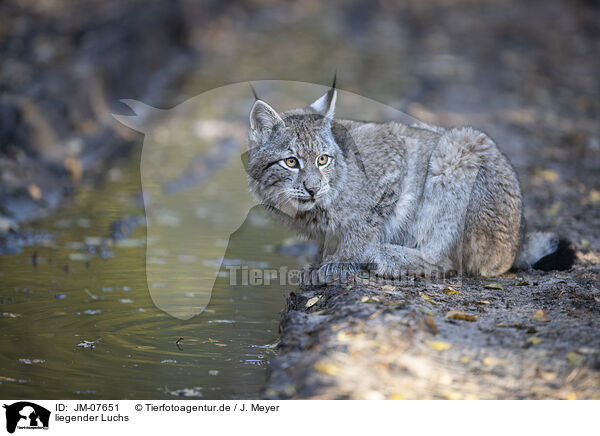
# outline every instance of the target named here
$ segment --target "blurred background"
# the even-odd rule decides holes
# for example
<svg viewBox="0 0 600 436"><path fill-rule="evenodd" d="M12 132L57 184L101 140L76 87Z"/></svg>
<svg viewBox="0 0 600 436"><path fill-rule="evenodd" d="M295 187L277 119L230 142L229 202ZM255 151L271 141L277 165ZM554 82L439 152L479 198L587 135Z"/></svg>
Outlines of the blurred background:
<svg viewBox="0 0 600 436"><path fill-rule="evenodd" d="M276 325L283 294L267 305L256 305L257 317L249 321L259 333L230 355L223 352L236 320L234 312L224 320L217 307L211 327L228 326L219 333L197 333L194 325L163 321L149 299L143 275L145 233L139 170L142 135L116 122L111 113L132 114L119 99L136 99L164 110L211 89L233 83L271 79L329 84L336 69L339 88L385 103L426 122L447 126L472 125L490 134L514 164L524 189L527 222L539 229L556 229L576 244L580 262L588 262L592 271L598 272L600 209L600 5L597 1L571 0L520 1L516 0L302 1L82 0L6 0L0 3L0 244L0 328L3 332L0 395L25 398L44 392L47 398L77 395L108 398L165 395L217 397L256 397L264 378L269 343L277 337ZM183 363L171 338L185 333L200 350ZM140 389L128 384L141 365L149 368ZM99 359L101 342L114 345ZM135 300L135 318L123 308ZM229 358L229 370L219 365ZM231 296L223 296L220 304L225 305ZM135 292L136 299L121 293ZM220 364L205 364L207 358Z"/></svg>
<svg viewBox="0 0 600 436"><path fill-rule="evenodd" d="M510 156L520 173L524 173L541 158L559 162L566 177L574 177L588 188L599 188L580 171L598 169L599 54L599 7L596 1L560 1L442 0L414 1L279 2L267 0L241 1L111 1L7 0L0 5L0 169L3 177L0 189L0 229L6 232L56 206L79 184L102 178L114 160L131 154L141 142L141 136L116 124L110 112L127 114L129 109L118 101L125 97L166 109L207 90L230 83L264 79L292 80L328 84L337 68L340 87L401 109L423 120L448 125L471 124L489 132Z"/></svg>

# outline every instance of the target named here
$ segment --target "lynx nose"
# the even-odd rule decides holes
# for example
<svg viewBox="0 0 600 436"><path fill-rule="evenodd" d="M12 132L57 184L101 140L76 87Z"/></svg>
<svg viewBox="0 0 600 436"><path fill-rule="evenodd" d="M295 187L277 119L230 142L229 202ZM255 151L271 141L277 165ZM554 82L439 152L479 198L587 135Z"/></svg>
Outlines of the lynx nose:
<svg viewBox="0 0 600 436"><path fill-rule="evenodd" d="M320 189L320 180L319 182L312 184L313 183L306 184L308 183L304 182L304 187L311 197L313 197L317 194Z"/></svg>

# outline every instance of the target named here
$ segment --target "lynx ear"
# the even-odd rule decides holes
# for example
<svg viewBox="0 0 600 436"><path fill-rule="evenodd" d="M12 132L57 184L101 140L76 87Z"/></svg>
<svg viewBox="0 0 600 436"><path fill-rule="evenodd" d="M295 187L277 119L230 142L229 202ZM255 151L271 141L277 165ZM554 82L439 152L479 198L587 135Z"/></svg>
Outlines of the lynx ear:
<svg viewBox="0 0 600 436"><path fill-rule="evenodd" d="M326 93L309 106L319 114L327 118L332 119L334 115L335 107L337 96L337 90L333 87Z"/></svg>
<svg viewBox="0 0 600 436"><path fill-rule="evenodd" d="M337 79L337 70L334 74L333 82L330 90L310 105L309 107L319 114L330 120L332 120L334 116L335 108L337 97L336 83Z"/></svg>
<svg viewBox="0 0 600 436"><path fill-rule="evenodd" d="M272 130L276 124L284 122L274 109L262 100L257 100L252 107L250 114L250 128L254 130Z"/></svg>

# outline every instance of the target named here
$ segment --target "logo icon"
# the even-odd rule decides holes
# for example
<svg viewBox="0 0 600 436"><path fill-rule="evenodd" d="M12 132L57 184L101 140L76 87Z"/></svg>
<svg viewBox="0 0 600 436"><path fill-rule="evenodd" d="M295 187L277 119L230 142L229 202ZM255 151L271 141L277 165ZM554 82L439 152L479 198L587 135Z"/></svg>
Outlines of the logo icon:
<svg viewBox="0 0 600 436"><path fill-rule="evenodd" d="M16 428L23 429L48 429L50 416L51 412L43 407L31 402L22 401L14 403L11 405L2 405L6 410L6 428L9 433L14 433Z"/></svg>
<svg viewBox="0 0 600 436"><path fill-rule="evenodd" d="M255 267L263 263L243 248L227 250L231 247L256 247L256 232L248 239L234 241L230 238L244 238L245 223L251 223L253 229L269 227L270 218L261 212L261 202L249 193L249 180L257 182L256 174L248 174L249 152L247 141L249 114L256 103L248 83L243 82L212 89L167 110L154 108L141 102L129 99L121 100L135 115L113 115L119 123L145 134L140 161L140 171L146 226L146 279L149 292L155 306L176 318L187 320L203 312L208 305L219 277L229 277L237 285L236 273L244 277L250 267L266 283L272 273ZM363 119L366 113L369 119L400 122L408 126L425 126L417 120L388 106L336 88L336 112L347 119ZM330 87L301 82L269 80L252 82L259 88L261 96L278 108L298 107L310 101L307 96L329 96ZM362 158L369 150L360 150L355 141L347 141L352 143L353 150L350 154L362 168ZM286 270L284 279L279 275L279 283L300 284L294 271ZM295 206L288 208L282 205L275 209L288 217L297 214ZM374 203L373 211L378 214L383 205ZM326 101L319 99L313 103L318 107ZM386 200L392 191L386 191L382 198ZM281 191L282 199L292 191Z"/></svg>

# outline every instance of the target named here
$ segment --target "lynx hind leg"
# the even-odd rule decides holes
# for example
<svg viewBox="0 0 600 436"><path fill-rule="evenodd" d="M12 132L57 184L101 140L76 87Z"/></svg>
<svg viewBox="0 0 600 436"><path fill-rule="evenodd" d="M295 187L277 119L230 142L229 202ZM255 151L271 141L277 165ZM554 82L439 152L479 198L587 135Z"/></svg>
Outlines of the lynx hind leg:
<svg viewBox="0 0 600 436"><path fill-rule="evenodd" d="M513 264L519 247L522 225L522 202L520 189L516 175L507 159L495 147L491 150L490 157L482 166L477 175L470 198L465 221L465 229L461 247L463 268L467 274L487 277L496 276L509 270Z"/></svg>
<svg viewBox="0 0 600 436"><path fill-rule="evenodd" d="M478 173L489 158L490 150L495 146L485 134L469 128L461 128L448 131L440 139L437 147L431 157L421 203L412 230L412 236L417 241L416 248L423 259L446 272L452 270L462 273L462 242L464 233L469 230L466 222L471 204L472 191L476 189Z"/></svg>
<svg viewBox="0 0 600 436"><path fill-rule="evenodd" d="M385 244L379 264L379 274L389 275L392 270L406 269L418 272L440 271L445 272L452 270L462 273L487 276L500 274L510 268L518 247L521 213L521 200L519 186L514 172L505 157L500 153L491 139L483 133L469 128L458 128L447 131L440 139L437 148L431 155L428 174L419 208L415 218L411 236L416 242L416 248L401 247Z"/></svg>

